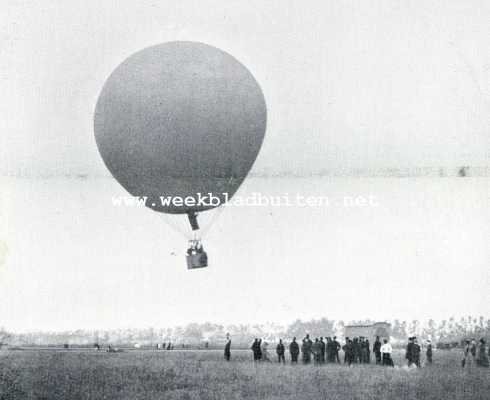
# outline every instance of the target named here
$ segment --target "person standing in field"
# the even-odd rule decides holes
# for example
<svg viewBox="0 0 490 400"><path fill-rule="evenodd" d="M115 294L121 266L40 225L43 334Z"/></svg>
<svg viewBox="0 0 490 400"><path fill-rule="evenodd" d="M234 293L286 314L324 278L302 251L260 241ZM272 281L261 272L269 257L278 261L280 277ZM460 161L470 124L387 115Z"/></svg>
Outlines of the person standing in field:
<svg viewBox="0 0 490 400"><path fill-rule="evenodd" d="M413 363L419 368L421 367L420 358L421 348L415 336L413 339L413 348L412 346L413 356L412 354Z"/></svg>
<svg viewBox="0 0 490 400"><path fill-rule="evenodd" d="M471 345L470 340L466 340L463 349L463 358L461 364L463 368L471 368L474 362L474 359L471 352Z"/></svg>
<svg viewBox="0 0 490 400"><path fill-rule="evenodd" d="M325 363L326 345L323 339L323 337L320 337L320 341L319 339L320 345L320 363L323 364Z"/></svg>
<svg viewBox="0 0 490 400"><path fill-rule="evenodd" d="M227 338L227 341L225 345L224 352L224 357L226 361L230 361L231 355L231 339L229 338Z"/></svg>
<svg viewBox="0 0 490 400"><path fill-rule="evenodd" d="M327 360L329 363L333 363L336 362L336 346L334 342L331 337L328 337L327 340Z"/></svg>
<svg viewBox="0 0 490 400"><path fill-rule="evenodd" d="M326 360L329 364L331 362L332 358L332 344L331 337L326 337Z"/></svg>
<svg viewBox="0 0 490 400"><path fill-rule="evenodd" d="M345 339L345 344L342 348L344 352L344 364L347 364L348 362L347 351L347 347L349 343L350 339L351 338L347 337Z"/></svg>
<svg viewBox="0 0 490 400"><path fill-rule="evenodd" d="M371 355L370 344L369 340L366 337L365 339L366 357L366 363L370 363L371 360L370 355Z"/></svg>
<svg viewBox="0 0 490 400"><path fill-rule="evenodd" d="M361 361L361 350L358 337L355 337L352 344L353 346L354 359L353 362L356 363L360 363Z"/></svg>
<svg viewBox="0 0 490 400"><path fill-rule="evenodd" d="M338 343L337 338L335 335L333 338L333 344L332 349L333 347L335 361L340 364L340 362L339 351L341 350L341 346L339 342Z"/></svg>
<svg viewBox="0 0 490 400"><path fill-rule="evenodd" d="M475 365L476 361L477 348L476 341L475 339L470 340L466 340L466 343L464 347L464 358L462 361L462 366L467 368L470 369Z"/></svg>
<svg viewBox="0 0 490 400"><path fill-rule="evenodd" d="M293 337L293 339L289 346L289 350L291 357L291 361L292 363L296 363L298 362L298 358L300 351L298 343L296 341L296 337Z"/></svg>
<svg viewBox="0 0 490 400"><path fill-rule="evenodd" d="M276 347L276 351L278 358L278 362L281 363L285 364L285 347L282 341L282 339L280 339L278 344Z"/></svg>
<svg viewBox="0 0 490 400"><path fill-rule="evenodd" d="M470 350L471 354L475 360L477 353L477 346L476 339L473 338L471 341L471 345Z"/></svg>
<svg viewBox="0 0 490 400"><path fill-rule="evenodd" d="M408 339L408 343L406 347L405 358L409 367L413 364L414 360L413 359L413 347L414 343L413 342L414 338L413 337L409 337Z"/></svg>
<svg viewBox="0 0 490 400"><path fill-rule="evenodd" d="M261 347L261 360L264 361L271 362L271 361L268 350L268 342L264 341Z"/></svg>
<svg viewBox="0 0 490 400"><path fill-rule="evenodd" d="M348 364L348 366L352 366L351 365L354 361L355 356L354 351L354 345L352 340L348 338L347 339L346 343L344 346L344 362Z"/></svg>
<svg viewBox="0 0 490 400"><path fill-rule="evenodd" d="M313 344L309 336L309 334L307 334L303 341L301 350L303 354L303 363L308 365L311 361L312 345Z"/></svg>
<svg viewBox="0 0 490 400"><path fill-rule="evenodd" d="M373 348L373 353L375 354L376 364L376 365L380 365L381 363L381 342L379 336L376 336L375 343L374 341Z"/></svg>
<svg viewBox="0 0 490 400"><path fill-rule="evenodd" d="M318 338L315 338L315 341L312 346L312 351L314 359L314 364L317 365L320 363L321 353L321 345Z"/></svg>
<svg viewBox="0 0 490 400"><path fill-rule="evenodd" d="M382 365L387 366L394 366L394 364L391 356L392 352L392 347L390 343L389 344L387 339L384 339L380 350L382 355Z"/></svg>
<svg viewBox="0 0 490 400"><path fill-rule="evenodd" d="M488 368L489 366L489 358L487 354L486 344L485 340L481 337L477 350L477 355L476 362L477 366L481 367L485 367Z"/></svg>
<svg viewBox="0 0 490 400"><path fill-rule="evenodd" d="M428 364L432 364L432 356L433 354L431 341L429 340L427 340L426 358Z"/></svg>
<svg viewBox="0 0 490 400"><path fill-rule="evenodd" d="M361 353L360 360L361 363L367 363L368 355L368 349L367 345L366 340L364 337L360 337L360 341L359 344Z"/></svg>
<svg viewBox="0 0 490 400"><path fill-rule="evenodd" d="M254 362L256 362L260 361L260 355L261 351L260 347L260 343L258 338L255 338L255 339L251 347L251 349L253 353L253 358Z"/></svg>
<svg viewBox="0 0 490 400"><path fill-rule="evenodd" d="M253 358L254 362L258 361L257 352L257 343L258 339L256 338L255 338L250 348L252 350L253 354Z"/></svg>

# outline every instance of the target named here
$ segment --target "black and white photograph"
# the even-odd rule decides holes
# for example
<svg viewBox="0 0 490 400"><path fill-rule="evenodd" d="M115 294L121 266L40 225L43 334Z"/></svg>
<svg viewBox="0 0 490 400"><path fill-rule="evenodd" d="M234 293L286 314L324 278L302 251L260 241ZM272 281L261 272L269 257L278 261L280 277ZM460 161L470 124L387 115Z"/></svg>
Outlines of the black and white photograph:
<svg viewBox="0 0 490 400"><path fill-rule="evenodd" d="M0 5L0 400L489 400L490 393L490 1L484 0L35 0L3 0Z"/></svg>

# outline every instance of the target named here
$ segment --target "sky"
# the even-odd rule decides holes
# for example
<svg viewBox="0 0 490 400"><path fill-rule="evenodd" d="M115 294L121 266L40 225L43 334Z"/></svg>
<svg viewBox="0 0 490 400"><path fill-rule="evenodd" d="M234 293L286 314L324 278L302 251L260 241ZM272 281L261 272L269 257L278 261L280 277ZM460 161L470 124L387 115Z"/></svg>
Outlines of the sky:
<svg viewBox="0 0 490 400"><path fill-rule="evenodd" d="M470 314L489 316L490 181L488 177L453 178L355 178L341 172L355 169L489 166L490 132L490 3L483 1L247 1L160 1L48 2L4 1L0 7L0 86L2 90L0 155L0 325L15 330L47 330L163 326L206 321L230 323L290 322L296 318L373 319L445 318ZM237 195L289 196L293 206L224 208L204 238L210 259L210 268L192 272L185 269L186 239L165 223L170 220L151 210L113 205L112 198L128 194L108 173L98 153L93 132L93 111L106 78L121 61L142 48L172 40L196 40L224 49L246 65L262 87L268 107L268 125L263 147L252 170L263 177L246 180ZM307 207L298 203L296 195L329 198L329 205ZM339 177L310 177L325 170L340 171ZM272 178L291 171L300 178Z"/></svg>
<svg viewBox="0 0 490 400"><path fill-rule="evenodd" d="M202 41L227 51L247 66L263 88L268 107L267 139L255 168L260 171L310 173L331 169L476 165L488 166L490 142L490 24L490 4L486 1L288 1L142 1L56 1L44 2L2 1L0 81L3 96L0 105L2 134L0 145L1 171L13 175L107 175L96 149L92 127L95 104L104 82L116 66L133 53L151 45L174 40Z"/></svg>

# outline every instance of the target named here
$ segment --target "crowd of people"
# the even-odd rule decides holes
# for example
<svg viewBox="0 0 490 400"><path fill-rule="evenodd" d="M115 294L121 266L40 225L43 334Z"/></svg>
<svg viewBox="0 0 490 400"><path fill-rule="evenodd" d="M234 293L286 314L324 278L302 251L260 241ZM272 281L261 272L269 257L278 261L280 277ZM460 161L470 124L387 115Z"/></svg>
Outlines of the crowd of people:
<svg viewBox="0 0 490 400"><path fill-rule="evenodd" d="M481 367L489 367L490 348L487 350L486 342L484 338L481 338L478 344L475 338L466 340L463 348L463 352L462 367L470 368L475 365Z"/></svg>
<svg viewBox="0 0 490 400"><path fill-rule="evenodd" d="M300 356L303 364L313 363L317 365L327 363L341 363L340 352L342 349L344 354L343 363L349 365L359 363L363 363L367 364L371 363L371 354L374 353L376 364L394 366L391 356L392 348L387 339L384 339L382 343L378 335L375 340L372 349L368 338L360 337L351 338L347 337L344 346L341 345L336 336L332 337L322 337L312 340L308 333L299 344L295 336L289 345L289 350L291 363L298 363ZM269 351L269 344L261 339L256 338L251 347L254 361L272 361ZM282 363L286 362L285 355L286 347L281 338L276 347L277 362ZM228 340L225 350L225 359L230 360L230 351L231 341Z"/></svg>
<svg viewBox="0 0 490 400"><path fill-rule="evenodd" d="M281 338L275 348L276 359L278 363L286 364L286 348L288 348L291 364L297 364L300 358L303 364L313 364L318 365L326 363L343 363L349 366L353 364L370 364L374 354L374 364L394 367L392 356L393 349L387 338L381 339L377 335L372 346L368 338L362 337L346 338L343 347L336 337L322 337L312 340L308 333L299 344L295 336L287 347ZM466 341L464 348L464 357L462 361L462 366L467 368L476 365L482 367L489 367L490 352L483 337L478 344L475 339ZM422 365L421 360L422 348L417 338L414 336L409 338L405 350L405 357L408 367L420 368ZM254 362L273 362L269 347L269 343L256 337L250 348L252 350ZM425 346L425 364L433 364L433 350L431 341L427 340ZM225 346L225 359L230 362L231 356L231 341L229 337ZM343 350L343 359L341 362L340 351Z"/></svg>

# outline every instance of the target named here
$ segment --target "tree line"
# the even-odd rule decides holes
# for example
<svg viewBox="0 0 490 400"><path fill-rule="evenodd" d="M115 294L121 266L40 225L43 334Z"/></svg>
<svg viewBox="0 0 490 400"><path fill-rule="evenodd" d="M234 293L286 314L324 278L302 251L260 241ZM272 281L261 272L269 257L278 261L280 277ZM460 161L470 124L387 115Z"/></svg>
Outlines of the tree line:
<svg viewBox="0 0 490 400"><path fill-rule="evenodd" d="M101 345L110 344L122 346L133 346L137 344L144 346L155 346L164 342L172 342L174 346L201 347L211 348L223 346L228 334L232 339L234 346L244 346L248 348L252 339L258 337L273 343L280 338L289 339L293 337L302 338L307 332L313 337L337 336L341 341L345 337L345 325L368 324L376 322L368 319L344 322L323 318L304 321L299 318L286 326L272 323L260 324L238 324L225 325L207 322L203 323L190 323L184 326L161 328L145 328L101 330L80 330L57 332L34 331L27 333L20 333L10 332L5 329L0 329L0 345L7 344L14 346L55 346L65 344L81 346L92 346L96 343ZM448 319L438 321L431 319L424 321L415 320L407 321L397 319L388 321L391 325L391 336L394 342L404 343L409 336L417 336L421 338L429 338L434 342L455 342L470 337L490 337L490 318L465 316L458 319L452 317Z"/></svg>

